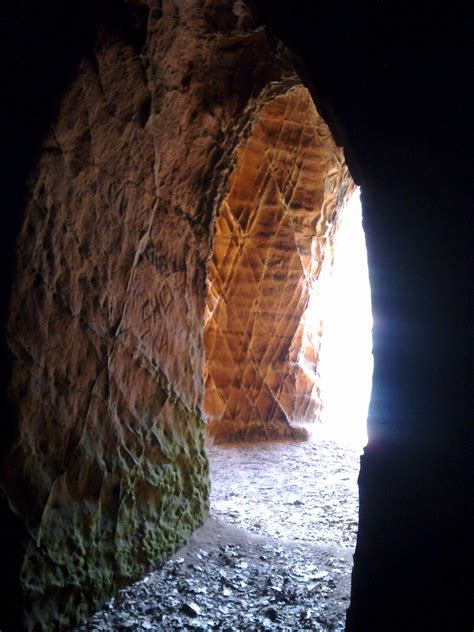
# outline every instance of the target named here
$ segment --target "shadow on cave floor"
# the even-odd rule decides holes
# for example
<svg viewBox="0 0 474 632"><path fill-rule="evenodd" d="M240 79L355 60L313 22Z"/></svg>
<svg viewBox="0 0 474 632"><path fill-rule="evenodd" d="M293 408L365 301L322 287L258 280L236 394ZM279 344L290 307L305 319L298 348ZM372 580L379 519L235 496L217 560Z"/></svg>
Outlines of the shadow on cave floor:
<svg viewBox="0 0 474 632"><path fill-rule="evenodd" d="M207 522L195 532L189 542L159 569L121 592L90 620L81 630L201 630L242 631L279 630L284 631L307 630L343 632L349 599L352 559L357 527L357 478L360 452L347 446L342 446L312 431L307 442L290 442L208 446L212 480L211 515Z"/></svg>

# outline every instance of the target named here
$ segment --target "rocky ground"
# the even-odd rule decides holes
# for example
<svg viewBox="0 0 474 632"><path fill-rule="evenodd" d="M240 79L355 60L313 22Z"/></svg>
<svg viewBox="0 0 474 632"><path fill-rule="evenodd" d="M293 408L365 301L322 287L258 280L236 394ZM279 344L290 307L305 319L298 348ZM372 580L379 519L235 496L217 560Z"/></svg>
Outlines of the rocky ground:
<svg viewBox="0 0 474 632"><path fill-rule="evenodd" d="M128 630L133 631L208 630L233 631L294 630L343 631L349 596L352 559L357 523L357 477L360 451L339 444L314 432L308 442L209 446L212 479L211 516L184 547L158 570L121 592L82 627L82 631Z"/></svg>

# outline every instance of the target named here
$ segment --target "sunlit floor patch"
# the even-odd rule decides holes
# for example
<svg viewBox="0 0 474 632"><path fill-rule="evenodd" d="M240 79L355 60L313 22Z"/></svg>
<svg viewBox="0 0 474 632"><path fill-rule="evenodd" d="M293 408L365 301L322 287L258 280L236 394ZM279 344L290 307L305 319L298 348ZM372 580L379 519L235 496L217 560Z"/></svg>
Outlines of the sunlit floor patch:
<svg viewBox="0 0 474 632"><path fill-rule="evenodd" d="M321 436L321 428L315 425L307 425L310 435L308 441L298 442L243 444L235 446L210 446L208 450L211 468L211 512L233 525L241 527L253 532L279 538L353 548L356 540L358 507L357 479L359 467L359 450L347 445L341 445L335 440Z"/></svg>

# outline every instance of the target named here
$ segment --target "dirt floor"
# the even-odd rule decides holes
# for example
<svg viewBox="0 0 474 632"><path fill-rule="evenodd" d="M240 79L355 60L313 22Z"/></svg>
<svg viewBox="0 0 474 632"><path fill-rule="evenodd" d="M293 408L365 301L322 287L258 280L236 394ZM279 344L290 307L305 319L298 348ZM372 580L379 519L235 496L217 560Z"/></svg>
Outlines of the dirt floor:
<svg viewBox="0 0 474 632"><path fill-rule="evenodd" d="M352 559L357 527L357 480L360 450L339 444L313 430L307 442L208 446L212 485L210 518L192 537L190 541L159 569L123 591L90 619L80 630L155 631L188 630L253 631L270 630L281 631L310 630L343 632L349 597Z"/></svg>

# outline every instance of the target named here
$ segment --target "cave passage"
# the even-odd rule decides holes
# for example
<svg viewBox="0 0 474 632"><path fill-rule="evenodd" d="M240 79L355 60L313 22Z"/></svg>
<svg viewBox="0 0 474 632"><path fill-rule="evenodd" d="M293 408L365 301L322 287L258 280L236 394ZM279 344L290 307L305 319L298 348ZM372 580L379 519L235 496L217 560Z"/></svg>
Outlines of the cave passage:
<svg viewBox="0 0 474 632"><path fill-rule="evenodd" d="M327 243L318 277L312 281L307 307L302 316L300 353L298 363L309 384L316 385L308 394L315 400L314 414L295 424L307 432L306 441L229 442L217 446L210 436L208 448L212 479L211 512L232 525L276 538L311 542L353 550L357 533L357 480L360 452L367 439L367 413L370 396L373 364L372 349L372 314L366 249L359 189L355 189L337 217L334 239ZM350 564L346 564L347 576L350 571Z"/></svg>
<svg viewBox="0 0 474 632"><path fill-rule="evenodd" d="M204 341L206 351L204 413L207 419L208 453L211 475L211 518L272 542L277 547L292 542L307 548L314 542L315 574L329 582L327 599L338 625L342 627L349 596L350 577L358 523L357 481L360 450L367 440L366 426L372 374L372 320L369 278L359 190L355 187L326 127L305 89L301 88L270 102L259 114L249 138L239 149L236 165L216 223L213 254L208 270Z"/></svg>
<svg viewBox="0 0 474 632"><path fill-rule="evenodd" d="M203 407L208 433L217 442L305 438L308 424L319 422L330 436L362 447L367 441L366 426L373 363L371 334L372 322L369 278L359 190L354 185L341 154L306 89L300 87L269 102L258 114L249 137L238 149L236 163L215 224L213 255L209 263L204 331L206 362L204 372L205 393Z"/></svg>
<svg viewBox="0 0 474 632"><path fill-rule="evenodd" d="M5 2L5 153L4 221L2 227L2 356L0 516L4 586L0 620L1 631L96 630L313 630L321 632L472 632L472 394L472 190L471 101L469 97L467 8L379 2L341 9L339 3L304 0L299 4L241 0L105 1L78 3L69 16L66 3ZM359 290L353 278L338 295L339 246L355 182L361 185L372 287L374 380L368 423L369 442L362 455L344 440L357 435L364 444L371 369L368 284ZM90 626L85 619L125 587ZM319 114L301 78L317 98Z"/></svg>

